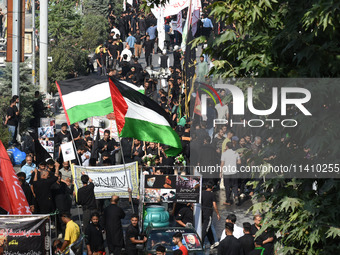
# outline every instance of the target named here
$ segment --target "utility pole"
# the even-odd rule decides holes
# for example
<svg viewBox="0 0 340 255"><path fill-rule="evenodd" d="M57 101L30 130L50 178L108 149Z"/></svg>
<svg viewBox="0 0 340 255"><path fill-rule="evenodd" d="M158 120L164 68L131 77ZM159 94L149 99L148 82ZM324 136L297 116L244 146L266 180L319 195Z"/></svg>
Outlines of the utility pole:
<svg viewBox="0 0 340 255"><path fill-rule="evenodd" d="M35 69L36 64L36 59L35 52L36 54L35 47L35 13L35 8L36 8L35 4L35 0L32 0L32 32L33 30L32 37L32 84L35 85L36 83L36 72L35 74L36 68Z"/></svg>
<svg viewBox="0 0 340 255"><path fill-rule="evenodd" d="M41 93L47 94L48 88L48 0L41 0L40 3L40 48L39 46L40 54L40 60L39 58L40 66L39 65L40 70L39 79L40 87L39 89Z"/></svg>
<svg viewBox="0 0 340 255"><path fill-rule="evenodd" d="M13 22L12 43L12 96L15 95L19 95L19 88L20 72L19 68L21 51L20 49L21 45L20 43L21 39L20 15L20 13L21 1L13 0Z"/></svg>

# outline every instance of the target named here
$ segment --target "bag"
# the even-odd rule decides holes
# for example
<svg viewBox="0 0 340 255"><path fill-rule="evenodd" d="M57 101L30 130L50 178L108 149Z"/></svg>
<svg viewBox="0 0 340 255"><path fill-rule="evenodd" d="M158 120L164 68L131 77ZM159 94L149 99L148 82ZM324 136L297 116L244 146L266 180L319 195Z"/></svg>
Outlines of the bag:
<svg viewBox="0 0 340 255"><path fill-rule="evenodd" d="M6 150L10 152L11 152L11 158L13 165L19 165L21 164L24 159L25 161L26 155L26 153L19 150L19 149L15 147L11 149Z"/></svg>

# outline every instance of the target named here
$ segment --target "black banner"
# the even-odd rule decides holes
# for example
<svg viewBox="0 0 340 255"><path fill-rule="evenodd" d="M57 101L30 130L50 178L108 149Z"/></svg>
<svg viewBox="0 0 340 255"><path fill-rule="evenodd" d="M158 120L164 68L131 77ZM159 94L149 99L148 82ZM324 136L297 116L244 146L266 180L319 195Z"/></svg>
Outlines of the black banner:
<svg viewBox="0 0 340 255"><path fill-rule="evenodd" d="M41 216L26 216L22 215L18 216L8 215L0 215L0 255L49 255L51 246L50 233L50 220L49 216L45 215Z"/></svg>
<svg viewBox="0 0 340 255"><path fill-rule="evenodd" d="M188 202L193 203L200 203L200 177L194 176L185 176L179 175L177 179L176 188L176 190L177 202L188 203Z"/></svg>
<svg viewBox="0 0 340 255"><path fill-rule="evenodd" d="M201 176L163 175L144 175L144 202L147 203L171 202L190 203L188 202L196 203L200 203L200 190Z"/></svg>

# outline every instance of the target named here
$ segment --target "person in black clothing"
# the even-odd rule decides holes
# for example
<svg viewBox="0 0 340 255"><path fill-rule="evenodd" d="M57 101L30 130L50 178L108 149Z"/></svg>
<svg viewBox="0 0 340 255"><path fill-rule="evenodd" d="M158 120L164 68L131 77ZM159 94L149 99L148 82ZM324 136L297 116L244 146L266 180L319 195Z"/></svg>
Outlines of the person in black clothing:
<svg viewBox="0 0 340 255"><path fill-rule="evenodd" d="M132 155L133 161L138 161L139 164L141 164L141 158L142 158L144 154L143 147L141 143L142 142L136 139L134 139L134 145L132 149Z"/></svg>
<svg viewBox="0 0 340 255"><path fill-rule="evenodd" d="M77 148L81 145L82 141L83 132L81 128L79 127L79 123L77 122L71 125L71 130L74 141Z"/></svg>
<svg viewBox="0 0 340 255"><path fill-rule="evenodd" d="M274 254L274 234L270 229L265 231L258 237L262 240L263 240L262 243L263 248L265 248L264 255L270 255ZM262 216L260 215L255 215L254 218L254 223L251 227L251 234L254 238L256 234L256 233L262 226Z"/></svg>
<svg viewBox="0 0 340 255"><path fill-rule="evenodd" d="M111 204L107 207L105 208L104 213L104 224L106 232L106 236L108 247L110 254L112 253L115 255L120 255L122 248L124 245L124 238L122 225L121 220L125 218L125 214L123 210L123 209L118 206L119 198L119 196L112 196L111 199Z"/></svg>
<svg viewBox="0 0 340 255"><path fill-rule="evenodd" d="M121 144L123 152L124 155L122 155L124 158L125 163L129 163L133 161L132 158L132 149L133 139L131 138L127 138L123 137L121 140Z"/></svg>
<svg viewBox="0 0 340 255"><path fill-rule="evenodd" d="M40 174L40 178L38 181L38 171L36 168L34 171L33 187L39 209L39 213L44 214L49 214L53 212L55 208L54 209L54 205L52 197L51 186L58 180L59 174L59 165L56 161L56 170L54 176L53 176L49 178L49 172L45 170L41 171Z"/></svg>
<svg viewBox="0 0 340 255"><path fill-rule="evenodd" d="M115 69L116 69L120 56L121 50L120 52L120 47L119 42L116 38L111 45L110 44L108 49L112 58L112 68Z"/></svg>
<svg viewBox="0 0 340 255"><path fill-rule="evenodd" d="M32 115L35 117L32 120L31 126L35 128L38 128L40 125L40 118L45 117L44 110L45 112L46 107L45 107L43 102L40 96L40 95L39 91L35 91L35 97L36 99L33 104L33 111Z"/></svg>
<svg viewBox="0 0 340 255"><path fill-rule="evenodd" d="M11 99L10 102L10 106L7 110L6 115L6 119L4 124L7 125L9 131L12 137L11 142L10 140L9 145L14 144L17 142L16 139L16 131L18 124L18 120L15 109L16 101L13 99Z"/></svg>
<svg viewBox="0 0 340 255"><path fill-rule="evenodd" d="M134 46L135 50L134 54L136 58L140 58L142 49L142 45L143 39L146 37L141 34L139 29L138 28L134 37L136 38L136 41Z"/></svg>
<svg viewBox="0 0 340 255"><path fill-rule="evenodd" d="M253 250L248 254L251 255L264 255L265 253L265 248L262 247L262 240L258 238L255 241L255 246L254 250Z"/></svg>
<svg viewBox="0 0 340 255"><path fill-rule="evenodd" d="M154 54L154 45L153 41L150 40L150 36L148 34L146 37L146 41L144 42L142 47L143 47L145 55L146 63L147 66L151 66L152 64L152 54Z"/></svg>
<svg viewBox="0 0 340 255"><path fill-rule="evenodd" d="M59 172L59 176L57 182L53 183L51 187L52 195L54 203L55 208L58 209L59 213L57 220L58 229L59 233L64 233L66 228L66 225L62 222L61 218L61 214L64 213L70 213L70 212L72 205L72 201L70 195L72 195L73 191L73 190L69 188L67 184L63 181L62 180L62 174L63 173Z"/></svg>
<svg viewBox="0 0 340 255"><path fill-rule="evenodd" d="M173 55L174 62L173 63L174 68L177 69L177 68L181 70L182 70L181 67L181 61L183 58L182 56L178 45L177 44L174 48Z"/></svg>
<svg viewBox="0 0 340 255"><path fill-rule="evenodd" d="M148 239L144 236L143 238L140 234L139 231L138 223L139 219L137 215L132 215L131 218L131 224L127 227L125 235L125 247L127 254L132 255L138 255L138 251L136 247L136 244L144 244L147 240Z"/></svg>
<svg viewBox="0 0 340 255"><path fill-rule="evenodd" d="M207 236L210 243L212 246L215 242L214 237L211 228L212 220L213 208L215 211L217 216L217 220L220 220L220 217L216 202L216 198L215 195L212 190L213 186L214 185L210 182L209 181L206 185L206 189L202 193L202 222L203 220L202 227L202 240L203 244L206 236Z"/></svg>
<svg viewBox="0 0 340 255"><path fill-rule="evenodd" d="M91 216L91 221L89 225L87 227L85 231L85 241L87 249L87 253L88 255L92 255L93 253L104 252L105 252L104 242L103 235L104 230L102 226L99 223L99 214L94 212Z"/></svg>
<svg viewBox="0 0 340 255"><path fill-rule="evenodd" d="M56 150L58 151L58 158L60 158L62 156L61 149L60 145L68 142L71 141L71 137L70 133L67 129L67 123L62 123L61 126L61 131L56 134L55 141Z"/></svg>
<svg viewBox="0 0 340 255"><path fill-rule="evenodd" d="M26 174L23 172L18 172L17 175L18 179L23 190L28 203L30 207L31 212L34 213L34 207L35 199L33 195L32 191L29 185L26 181Z"/></svg>
<svg viewBox="0 0 340 255"><path fill-rule="evenodd" d="M189 223L193 224L194 220L193 215L193 205L192 203L188 203L187 206L184 207L180 209L177 216L176 217L177 227L185 227L187 223Z"/></svg>
<svg viewBox="0 0 340 255"><path fill-rule="evenodd" d="M78 194L77 198L78 198L77 204L82 206L83 212L83 223L84 229L85 231L89 223L91 214L97 211L96 200L95 201L94 189L94 185L92 181L93 180L89 178L89 176L82 173L81 179L83 186L78 190Z"/></svg>
<svg viewBox="0 0 340 255"><path fill-rule="evenodd" d="M226 238L225 238L219 243L218 250L218 255L243 255L243 249L239 240L233 236L233 232L234 226L232 223L225 223L225 226Z"/></svg>
<svg viewBox="0 0 340 255"><path fill-rule="evenodd" d="M107 54L108 53L104 52L104 47L100 47L100 51L97 55L96 57L97 65L97 72L98 76L105 75L106 75L106 60Z"/></svg>
<svg viewBox="0 0 340 255"><path fill-rule="evenodd" d="M254 245L254 238L251 234L251 224L248 222L244 222L243 224L243 228L244 236L240 237L239 240L241 242L241 246L242 246L244 251L244 255L249 255L252 250L254 250L255 246Z"/></svg>
<svg viewBox="0 0 340 255"><path fill-rule="evenodd" d="M101 153L108 152L110 155L111 164L114 165L115 163L115 153L112 153L114 150L119 148L119 144L113 139L110 138L110 132L109 130L105 130L103 139L100 140L98 144L98 152Z"/></svg>

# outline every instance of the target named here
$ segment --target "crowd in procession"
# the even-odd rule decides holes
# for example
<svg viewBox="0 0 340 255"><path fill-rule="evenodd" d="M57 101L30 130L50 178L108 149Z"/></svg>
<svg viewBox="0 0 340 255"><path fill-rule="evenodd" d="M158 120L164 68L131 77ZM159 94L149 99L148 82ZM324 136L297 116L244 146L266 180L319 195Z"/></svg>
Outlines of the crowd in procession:
<svg viewBox="0 0 340 255"><path fill-rule="evenodd" d="M166 154L166 145L129 138L123 138L119 141L114 138L109 130L105 130L103 137L99 137L98 128L88 125L84 131L77 122L70 126L63 122L60 131L55 134L55 159L39 162L33 148L29 151L17 175L33 213L46 214L57 214L57 221L52 223L57 226L59 237L53 244L53 248L56 253L63 251L80 237L81 229L85 234L87 252L91 255L105 252L105 243L110 253L119 254L124 246L127 254L137 254L136 244L144 244L148 238L139 231L139 216L134 214L130 216L131 223L125 231L125 238L121 221L126 217L126 212L118 206L120 198L114 194L110 200L96 200L94 193L94 185L90 177L83 172L81 179L83 185L76 194L69 161L64 161L60 145L73 140L75 144L77 157L72 163L84 166L107 166L137 161L141 172L154 175L177 174L175 158ZM184 57L181 47L181 34L176 29L175 23L176 17L166 17L165 28L165 49L157 49L157 19L151 14L147 15L133 7L120 15L114 13L110 4L108 18L110 23L108 40L96 49L95 60L98 75L105 75L129 82L144 90L145 95L156 101L169 115L172 121L171 125L180 137L183 149L182 154L187 163L181 165L186 174L193 174L194 166L214 165L239 167L248 163L239 149L244 149L253 155L257 155L263 147L263 140L260 134L244 128L231 129L228 124L215 125L214 119L230 120L233 104L227 96L227 91L222 89L218 92L223 104L219 103L214 105L212 100L208 100L207 113L207 120L203 121L201 116L193 114L194 104L190 104L189 111L185 110L184 82L182 61ZM219 239L218 254L273 254L274 234L268 230L255 239L255 234L261 227L261 215L255 215L253 226L248 222L243 223L243 229L236 225L236 217L233 213L228 215L221 238L214 237L212 223L213 211L220 220L214 191L219 189L220 181L223 180L226 196L225 205L230 205L234 202L239 206L241 199L253 194L254 190L246 185L248 179L232 178L233 172L222 172L216 176L203 176L204 190L202 194L202 242L206 237L212 247ZM174 219L174 225L183 227L190 223L194 225L193 204L177 204L169 205L169 210ZM19 97L12 97L5 122L12 136L11 144L15 146L20 112L16 105L19 101ZM222 32L225 28L220 24L214 22L205 13L199 22L196 36ZM196 70L198 82L210 82L209 71L213 64L202 54ZM45 108L38 91L36 93L36 100L33 105L34 115L31 126L35 128L39 126L39 121ZM82 223L80 227L72 220L71 208L76 205L81 205L83 210ZM175 233L172 242L180 248L172 254L189 254L182 242L181 233ZM152 154L154 160L151 166L144 160L144 156ZM153 76L151 70L159 67L161 78ZM161 52L158 57L158 67L151 66L157 52ZM156 254L166 254L165 247L159 246ZM130 199L137 205L139 197L133 199L131 194ZM145 67L138 61L144 56ZM94 67L89 60L89 70L94 71ZM204 0L202 6L206 6L209 2ZM174 56L171 64L169 53ZM190 101L195 102L196 93ZM266 142L270 142L270 138L266 137ZM106 242L102 234L106 234Z"/></svg>

